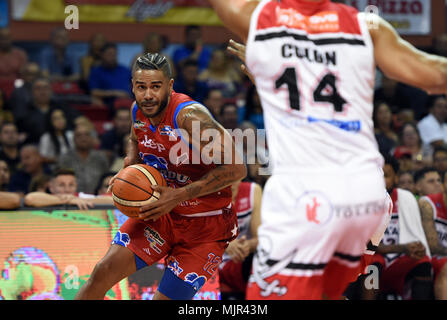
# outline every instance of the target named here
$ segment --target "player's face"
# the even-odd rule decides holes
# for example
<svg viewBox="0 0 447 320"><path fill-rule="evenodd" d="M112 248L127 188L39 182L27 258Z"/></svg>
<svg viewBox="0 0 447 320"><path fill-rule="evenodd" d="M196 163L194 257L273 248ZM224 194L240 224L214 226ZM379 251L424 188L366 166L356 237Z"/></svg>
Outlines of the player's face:
<svg viewBox="0 0 447 320"><path fill-rule="evenodd" d="M419 181L417 185L418 191L423 195L434 194L442 192L442 184L440 175L436 172L429 172L425 174L424 178Z"/></svg>
<svg viewBox="0 0 447 320"><path fill-rule="evenodd" d="M66 194L70 194L72 195L76 193L77 185L76 178L72 175L60 175L53 179L53 180L50 185L50 189L51 193L57 195Z"/></svg>
<svg viewBox="0 0 447 320"><path fill-rule="evenodd" d="M387 191L390 192L394 187L396 183L396 175L392 166L388 164L386 164L383 169L384 173L384 177Z"/></svg>
<svg viewBox="0 0 447 320"><path fill-rule="evenodd" d="M413 176L409 173L403 173L405 174L401 174L399 178L398 187L409 191L413 193L414 191L414 183Z"/></svg>
<svg viewBox="0 0 447 320"><path fill-rule="evenodd" d="M133 92L135 96L138 107L146 118L153 118L161 114L169 102L169 98L172 91L173 83L173 79L169 79L159 70L143 70L142 69L135 71L132 81L133 85Z"/></svg>

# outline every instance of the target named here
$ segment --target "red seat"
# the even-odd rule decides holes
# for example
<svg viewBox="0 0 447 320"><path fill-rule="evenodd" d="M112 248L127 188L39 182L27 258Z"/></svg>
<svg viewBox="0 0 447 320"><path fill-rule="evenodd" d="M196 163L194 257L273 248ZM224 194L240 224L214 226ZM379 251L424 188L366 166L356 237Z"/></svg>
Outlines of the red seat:
<svg viewBox="0 0 447 320"><path fill-rule="evenodd" d="M53 82L52 84L52 88L54 93L59 95L68 94L84 94L84 92L79 86L77 82L68 82L63 81L59 82Z"/></svg>
<svg viewBox="0 0 447 320"><path fill-rule="evenodd" d="M73 109L74 108L80 112L92 121L110 121L110 117L109 110L106 106L94 105L73 105Z"/></svg>
<svg viewBox="0 0 447 320"><path fill-rule="evenodd" d="M121 108L125 108L130 109L131 106L134 101L134 99L128 98L117 98L114 102L114 109L116 110Z"/></svg>
<svg viewBox="0 0 447 320"><path fill-rule="evenodd" d="M106 131L112 128L113 126L113 122L111 121L93 121L93 123L98 134L100 137Z"/></svg>
<svg viewBox="0 0 447 320"><path fill-rule="evenodd" d="M6 99L9 99L15 87L14 82L15 84L15 79L1 79L0 82L0 89L5 95Z"/></svg>

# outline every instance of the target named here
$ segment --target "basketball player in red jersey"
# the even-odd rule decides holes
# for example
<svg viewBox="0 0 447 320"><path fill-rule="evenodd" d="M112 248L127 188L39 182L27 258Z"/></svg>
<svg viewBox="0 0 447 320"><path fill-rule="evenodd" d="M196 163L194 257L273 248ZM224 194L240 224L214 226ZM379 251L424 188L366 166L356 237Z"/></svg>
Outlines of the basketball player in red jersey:
<svg viewBox="0 0 447 320"><path fill-rule="evenodd" d="M131 218L124 223L116 235L109 250L101 261L96 265L90 278L77 294L76 299L102 299L107 291L116 283L140 269L165 258L166 268L154 298L160 300L177 299L190 300L217 269L223 254L230 241L238 236L237 217L231 206L231 185L246 177L246 168L236 151L231 137L225 129L213 119L207 108L187 96L173 91L173 81L168 61L163 55L147 53L137 59L134 65L132 83L136 101L131 108L133 125L131 131L131 142L128 148L125 166L142 162L161 171L169 187L151 186L161 195L158 200L140 208L141 213L139 219ZM211 132L216 133L211 142L203 137Z"/></svg>
<svg viewBox="0 0 447 320"><path fill-rule="evenodd" d="M271 0L253 1L231 0L209 0L224 24L246 43L246 64L255 81L264 111L264 118L273 168L272 175L264 188L261 225L258 230L259 245L253 263L253 273L247 292L248 299L304 299L339 298L350 279L357 275L359 263L365 244L379 226L386 211L383 199L383 158L379 153L374 137L371 117L373 96L374 72L376 65L390 78L423 89L432 94L447 92L447 59L421 52L399 37L391 25L378 16L359 13L353 8L326 0Z"/></svg>
<svg viewBox="0 0 447 320"><path fill-rule="evenodd" d="M419 199L419 205L421 213L422 222L424 230L432 256L432 265L434 272L434 290L435 298L439 300L447 300L447 191L446 172L444 172L442 178L444 187L444 191L440 193L424 196Z"/></svg>

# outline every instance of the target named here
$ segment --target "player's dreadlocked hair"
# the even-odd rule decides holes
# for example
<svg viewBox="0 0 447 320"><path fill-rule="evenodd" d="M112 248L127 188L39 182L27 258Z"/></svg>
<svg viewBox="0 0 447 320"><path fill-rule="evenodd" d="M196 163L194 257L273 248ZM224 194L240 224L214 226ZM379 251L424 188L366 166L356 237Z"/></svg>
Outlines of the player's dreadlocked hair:
<svg viewBox="0 0 447 320"><path fill-rule="evenodd" d="M138 57L133 66L132 73L140 69L145 70L160 70L170 79L172 78L172 74L171 67L169 62L165 56L157 53L146 53Z"/></svg>

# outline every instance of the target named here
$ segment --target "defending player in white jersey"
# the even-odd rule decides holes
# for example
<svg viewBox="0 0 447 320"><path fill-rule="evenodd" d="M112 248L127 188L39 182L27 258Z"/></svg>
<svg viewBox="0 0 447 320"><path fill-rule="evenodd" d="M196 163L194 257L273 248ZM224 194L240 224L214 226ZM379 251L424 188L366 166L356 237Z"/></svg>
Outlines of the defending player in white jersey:
<svg viewBox="0 0 447 320"><path fill-rule="evenodd" d="M304 299L339 298L346 285L359 273L359 264L365 245L379 226L386 211L383 199L384 182L382 173L383 159L378 150L373 131L372 112L373 90L376 65L390 78L424 89L431 93L447 93L447 59L423 53L401 39L390 25L378 16L371 15L372 19L350 7L327 0L264 0L260 2L233 0L209 0L226 26L246 42L246 64L254 78L263 108L273 174L265 186L261 212L262 222L257 234L259 242L254 262L252 279L246 297L254 299Z"/></svg>

